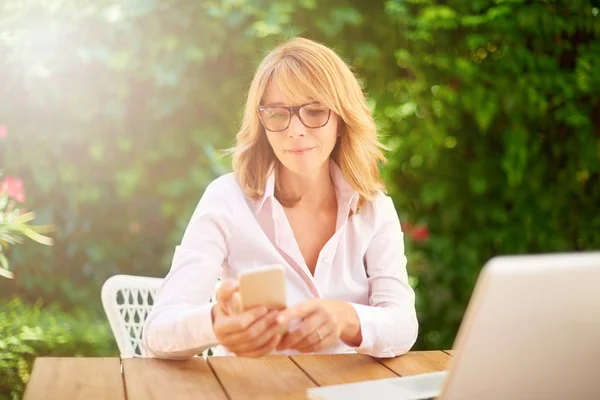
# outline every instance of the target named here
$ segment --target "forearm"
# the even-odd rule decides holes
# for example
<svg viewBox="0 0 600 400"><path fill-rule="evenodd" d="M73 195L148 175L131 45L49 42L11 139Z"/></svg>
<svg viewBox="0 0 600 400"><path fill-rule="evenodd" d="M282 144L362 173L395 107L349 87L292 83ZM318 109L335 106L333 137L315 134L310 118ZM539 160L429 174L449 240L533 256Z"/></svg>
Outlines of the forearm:
<svg viewBox="0 0 600 400"><path fill-rule="evenodd" d="M143 334L143 342L150 355L161 358L170 358L174 359L189 358L216 344L216 338L213 331L211 313L212 303L197 307L166 307L151 314L145 324Z"/></svg>

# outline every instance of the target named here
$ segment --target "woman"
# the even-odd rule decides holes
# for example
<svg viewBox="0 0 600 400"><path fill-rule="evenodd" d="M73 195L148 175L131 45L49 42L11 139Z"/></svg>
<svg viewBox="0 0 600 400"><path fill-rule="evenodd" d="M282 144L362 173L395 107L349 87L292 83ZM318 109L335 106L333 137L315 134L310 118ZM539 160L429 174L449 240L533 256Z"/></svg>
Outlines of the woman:
<svg viewBox="0 0 600 400"><path fill-rule="evenodd" d="M260 64L250 87L242 124L233 153L233 173L218 178L207 187L175 252L171 269L144 328L144 345L156 357L177 359L191 357L211 346L222 345L228 354L257 358L270 353L325 352L330 353L357 352L379 357L393 357L407 352L415 342L418 330L413 291L408 283L402 231L392 200L384 194L377 163L384 160L374 122L359 84L348 67L331 49L307 39L295 38L274 49ZM235 278L239 272L277 263L285 267L288 307L280 312L257 307L243 312L234 312L240 305ZM217 301L208 303L218 278L223 276L225 280L217 292Z"/></svg>

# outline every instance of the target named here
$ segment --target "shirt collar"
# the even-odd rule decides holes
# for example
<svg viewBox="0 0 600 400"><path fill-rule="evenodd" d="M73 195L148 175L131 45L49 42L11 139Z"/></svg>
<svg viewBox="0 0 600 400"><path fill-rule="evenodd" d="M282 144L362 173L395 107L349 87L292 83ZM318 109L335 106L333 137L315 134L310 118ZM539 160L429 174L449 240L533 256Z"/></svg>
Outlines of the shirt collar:
<svg viewBox="0 0 600 400"><path fill-rule="evenodd" d="M345 178L339 166L330 158L329 163L330 176L335 187L339 207L345 206L354 213L356 213L359 199L359 194L352 187ZM274 199L275 179L276 172L273 164L272 163L265 187L264 194L256 201L255 214L259 213L263 207L268 198Z"/></svg>
<svg viewBox="0 0 600 400"><path fill-rule="evenodd" d="M263 195L257 199L254 203L255 207L254 208L254 213L256 216L260 212L268 198L274 198L275 176L275 167L274 169L275 164L274 163L270 165L268 177Z"/></svg>

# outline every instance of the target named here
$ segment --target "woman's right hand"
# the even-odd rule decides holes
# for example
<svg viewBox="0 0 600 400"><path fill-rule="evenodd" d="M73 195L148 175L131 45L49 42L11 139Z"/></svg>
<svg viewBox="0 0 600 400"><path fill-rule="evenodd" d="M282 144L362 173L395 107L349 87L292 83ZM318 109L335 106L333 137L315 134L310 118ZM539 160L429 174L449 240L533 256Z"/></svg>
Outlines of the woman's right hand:
<svg viewBox="0 0 600 400"><path fill-rule="evenodd" d="M228 279L223 281L216 294L217 301L212 310L213 328L219 343L238 356L251 357L261 357L273 351L280 342L282 335L281 328L276 321L279 311L270 311L261 305L242 312L238 290L238 282Z"/></svg>

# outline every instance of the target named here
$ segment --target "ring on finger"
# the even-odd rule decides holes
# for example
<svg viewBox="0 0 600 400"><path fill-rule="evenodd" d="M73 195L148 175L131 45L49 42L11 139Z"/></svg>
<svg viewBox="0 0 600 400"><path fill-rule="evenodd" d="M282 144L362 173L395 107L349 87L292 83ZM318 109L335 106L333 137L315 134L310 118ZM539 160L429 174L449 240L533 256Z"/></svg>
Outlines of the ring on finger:
<svg viewBox="0 0 600 400"><path fill-rule="evenodd" d="M323 338L318 328L316 331L316 334L318 339L318 343L320 343L323 339Z"/></svg>

